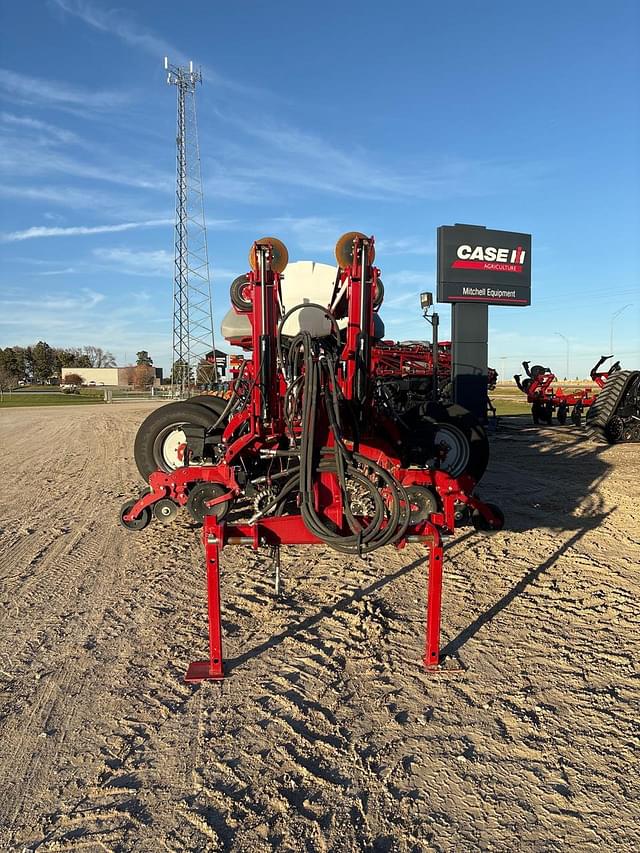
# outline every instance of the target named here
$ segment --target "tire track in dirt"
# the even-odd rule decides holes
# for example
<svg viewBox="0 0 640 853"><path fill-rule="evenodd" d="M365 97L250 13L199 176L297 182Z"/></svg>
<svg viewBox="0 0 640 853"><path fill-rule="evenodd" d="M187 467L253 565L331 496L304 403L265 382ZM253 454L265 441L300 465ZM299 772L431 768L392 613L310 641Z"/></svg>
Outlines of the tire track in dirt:
<svg viewBox="0 0 640 853"><path fill-rule="evenodd" d="M430 679L419 666L424 642L425 567L411 564L421 551L385 549L365 561L347 560L324 548L283 550L284 600L273 601L271 570L263 554L237 548L224 553L222 571L225 654L232 664L226 681L193 688L180 682L188 661L206 655L207 637L203 558L196 533L181 521L130 537L113 522L124 494L139 488L130 453L135 428L147 410L106 408L99 411L58 413L44 427L29 413L11 413L9 490L0 543L4 650L22 655L18 667L6 666L0 709L0 756L10 797L0 800L0 847L78 850L381 850L394 851L510 849L516 836L522 849L630 850L637 846L632 766L637 745L637 669L633 659L639 636L633 518L637 519L637 482L629 473L628 447L595 454L549 430L499 442L482 494L504 505L513 527L493 537L458 538L450 546L445 563L444 640L457 646L466 670L454 680ZM32 533L17 533L26 520L16 497L39 511L47 522ZM57 436L49 458L25 454L44 434ZM47 472L49 493L29 487ZM47 573L58 593L38 582Z"/></svg>

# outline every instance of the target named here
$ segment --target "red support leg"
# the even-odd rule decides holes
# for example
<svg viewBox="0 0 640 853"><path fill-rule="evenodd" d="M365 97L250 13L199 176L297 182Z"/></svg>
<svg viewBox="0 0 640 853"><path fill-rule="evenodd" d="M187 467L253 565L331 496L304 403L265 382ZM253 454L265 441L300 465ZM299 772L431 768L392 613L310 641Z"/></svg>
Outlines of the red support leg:
<svg viewBox="0 0 640 853"><path fill-rule="evenodd" d="M196 683L205 680L214 680L224 678L222 654L222 638L220 600L219 565L220 545L220 533L213 517L205 517L203 532L207 570L207 583L209 634L210 658L206 661L198 661L190 663L184 680L189 683Z"/></svg>
<svg viewBox="0 0 640 853"><path fill-rule="evenodd" d="M428 670L437 669L440 662L440 636L441 614L442 582L442 568L443 552L441 540L438 532L434 529L432 542L429 547L428 593L426 631L426 642L424 664Z"/></svg>

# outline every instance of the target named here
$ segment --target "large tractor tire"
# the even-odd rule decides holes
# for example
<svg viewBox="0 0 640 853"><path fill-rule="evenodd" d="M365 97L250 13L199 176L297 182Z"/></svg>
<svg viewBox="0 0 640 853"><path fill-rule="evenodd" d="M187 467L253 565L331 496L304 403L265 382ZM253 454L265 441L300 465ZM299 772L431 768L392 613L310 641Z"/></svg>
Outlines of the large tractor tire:
<svg viewBox="0 0 640 853"><path fill-rule="evenodd" d="M422 418L411 433L408 443L410 460L415 464L424 464L427 458L432 456L434 445L443 449L440 461L441 469L448 472L452 477L469 476L478 482L486 470L489 459L489 445L486 432L470 412L457 404L448 405L429 403L424 406Z"/></svg>
<svg viewBox="0 0 640 853"><path fill-rule="evenodd" d="M139 472L144 480L148 481L149 475L158 469L168 473L183 465L184 449L186 442L185 427L193 427L209 430L218 418L212 408L190 401L176 402L165 405L154 411L144 420L137 433L134 445L134 458Z"/></svg>
<svg viewBox="0 0 640 853"><path fill-rule="evenodd" d="M213 396L213 395L202 394L189 398L188 403L198 404L211 410L216 416L216 421L222 415L226 408L228 403L228 400L222 397ZM221 424L219 429L223 428L224 424Z"/></svg>

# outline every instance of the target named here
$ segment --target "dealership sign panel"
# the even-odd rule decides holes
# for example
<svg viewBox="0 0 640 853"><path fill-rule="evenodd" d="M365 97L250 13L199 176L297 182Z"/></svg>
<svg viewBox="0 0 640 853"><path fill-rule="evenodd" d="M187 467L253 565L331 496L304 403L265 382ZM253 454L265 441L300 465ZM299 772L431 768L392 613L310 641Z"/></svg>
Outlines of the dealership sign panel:
<svg viewBox="0 0 640 853"><path fill-rule="evenodd" d="M480 226L457 225L438 227L438 302L461 302L523 306L530 305L531 273L531 235L513 232L491 230Z"/></svg>

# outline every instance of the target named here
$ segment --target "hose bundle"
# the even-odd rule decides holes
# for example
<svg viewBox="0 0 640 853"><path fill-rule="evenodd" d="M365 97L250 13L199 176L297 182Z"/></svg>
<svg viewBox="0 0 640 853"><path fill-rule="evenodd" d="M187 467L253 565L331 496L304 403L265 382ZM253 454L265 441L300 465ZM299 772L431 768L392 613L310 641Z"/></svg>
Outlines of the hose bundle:
<svg viewBox="0 0 640 853"><path fill-rule="evenodd" d="M305 525L313 535L340 552L360 555L371 552L402 537L409 524L409 502L404 488L381 466L345 445L341 422L340 391L336 376L338 349L330 339L319 340L303 330L291 340L285 364L284 355L279 335L279 352L288 387L285 397L285 414L291 439L295 442L294 420L298 419L301 427L299 447L300 465L278 496L278 503L298 485L300 495L300 509ZM323 473L335 475L341 490L344 515L349 532L339 529L315 509L314 485ZM350 485L358 488L368 497L371 511L356 518L351 506ZM333 446L320 448L316 441L317 425L324 417L333 437Z"/></svg>

